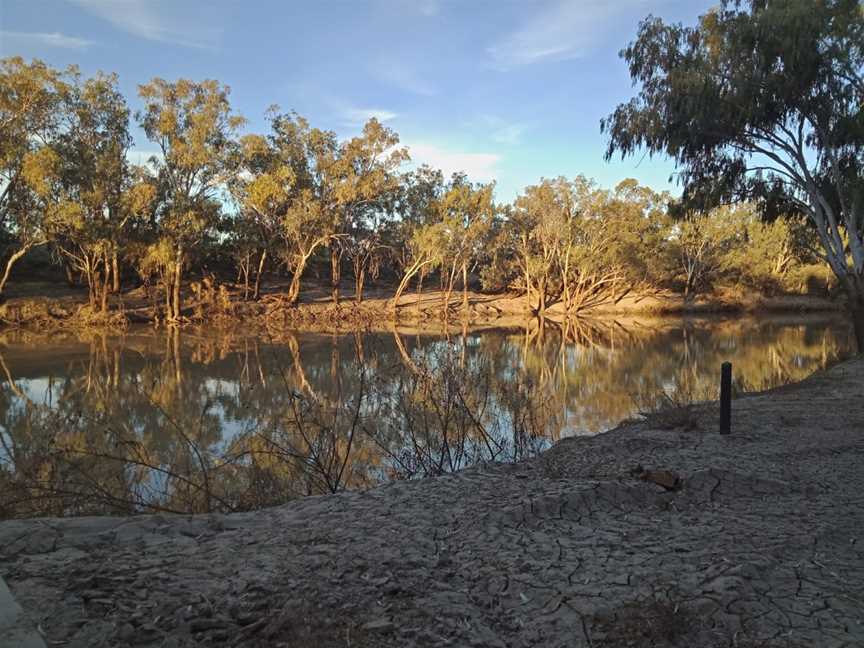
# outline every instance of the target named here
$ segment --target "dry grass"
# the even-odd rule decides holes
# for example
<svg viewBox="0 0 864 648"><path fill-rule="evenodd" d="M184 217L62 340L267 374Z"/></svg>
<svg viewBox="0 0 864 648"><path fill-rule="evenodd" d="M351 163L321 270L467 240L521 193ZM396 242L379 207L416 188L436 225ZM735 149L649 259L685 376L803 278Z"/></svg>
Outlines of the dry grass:
<svg viewBox="0 0 864 648"><path fill-rule="evenodd" d="M661 392L646 398L636 399L639 415L653 428L661 430L699 431L701 425L699 408L685 397L677 394L671 394L667 392Z"/></svg>
<svg viewBox="0 0 864 648"><path fill-rule="evenodd" d="M698 617L680 604L680 598L674 590L663 594L656 593L648 598L634 600L626 603L608 614L595 615L592 621L592 633L596 638L593 645L603 648L682 646L691 644L679 643L698 628Z"/></svg>

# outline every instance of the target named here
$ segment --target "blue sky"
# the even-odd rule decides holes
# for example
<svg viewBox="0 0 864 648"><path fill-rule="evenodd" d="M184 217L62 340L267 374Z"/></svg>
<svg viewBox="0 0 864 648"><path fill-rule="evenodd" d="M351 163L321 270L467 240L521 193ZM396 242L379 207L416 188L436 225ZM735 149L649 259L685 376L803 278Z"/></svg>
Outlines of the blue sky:
<svg viewBox="0 0 864 648"><path fill-rule="evenodd" d="M301 113L317 126L334 130L343 138L358 132L365 118L373 114L398 132L416 163L430 163L448 173L464 169L475 181L497 180L497 199L507 201L542 177L588 175L608 187L629 176L658 189L679 190L667 181L673 166L664 159L634 158L604 162L605 140L598 121L633 94L625 64L616 53L634 37L638 21L650 13L668 20L691 22L714 3L706 0L473 0L287 0L2 0L0 7L0 56L36 57L58 67L77 63L86 74L100 70L117 72L131 106L137 108L136 85L153 77L194 79L215 78L231 86L232 105L249 120L248 131L264 130L264 111L272 104ZM143 161L154 149L137 130L136 147Z"/></svg>

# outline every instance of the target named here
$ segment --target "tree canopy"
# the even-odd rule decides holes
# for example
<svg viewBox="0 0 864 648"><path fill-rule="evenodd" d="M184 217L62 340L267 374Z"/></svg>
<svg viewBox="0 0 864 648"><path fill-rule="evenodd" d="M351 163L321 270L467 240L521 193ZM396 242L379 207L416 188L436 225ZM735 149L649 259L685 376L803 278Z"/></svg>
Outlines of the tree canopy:
<svg viewBox="0 0 864 648"><path fill-rule="evenodd" d="M864 11L858 0L724 0L690 27L649 17L640 24L636 38L621 53L639 90L633 100L619 106L601 125L609 136L608 156L633 154L642 149L674 158L684 185L684 206L704 208L738 200L758 199L768 215L798 211L807 215L818 232L825 259L845 289L860 341L864 344L864 96Z"/></svg>
<svg viewBox="0 0 864 648"><path fill-rule="evenodd" d="M571 315L617 300L632 289L683 291L695 298L721 284L763 290L801 289L810 259L803 228L760 223L749 205L689 212L684 220L673 219L671 197L628 179L607 190L586 177L541 179L506 205L496 199L494 183L474 183L466 174L413 165L396 132L371 118L357 134L343 138L299 115L270 108L264 132L248 132L246 120L232 108L229 88L215 80L155 79L141 86L133 108L120 91L116 75L99 73L87 78L74 68L56 70L38 61L0 60L0 241L6 264L0 294L14 264L35 248L39 273L53 260L64 269L68 280L88 288L90 314L98 320L124 299L123 284L142 286L157 318L174 323L204 315L218 289L222 305L239 294L244 301L267 298L263 309L291 307L312 275L338 299L342 272L351 274L355 301L363 300L366 283L382 278L396 287L392 311L407 312L406 289L415 281L418 308L427 276L439 281L442 313L453 311L452 292L462 287L461 311L470 313L470 288L511 292L526 297L531 311L542 318L552 307ZM158 150L144 166L130 163L132 124L136 122ZM265 274L274 280L266 295L261 282ZM763 262L753 263L752 254L764 255Z"/></svg>

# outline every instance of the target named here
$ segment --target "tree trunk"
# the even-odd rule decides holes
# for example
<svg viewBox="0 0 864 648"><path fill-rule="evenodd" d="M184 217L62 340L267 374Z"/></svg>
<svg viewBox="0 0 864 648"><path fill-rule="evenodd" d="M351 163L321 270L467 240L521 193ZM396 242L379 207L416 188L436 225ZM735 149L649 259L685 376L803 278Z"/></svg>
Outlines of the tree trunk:
<svg viewBox="0 0 864 648"><path fill-rule="evenodd" d="M355 283L355 299L358 304L362 302L363 297L363 293L365 278L365 267L356 274Z"/></svg>
<svg viewBox="0 0 864 648"><path fill-rule="evenodd" d="M448 312L452 293L454 287L456 274L456 269L455 267L451 269L447 282L446 288L442 302L442 307L445 314Z"/></svg>
<svg viewBox="0 0 864 648"><path fill-rule="evenodd" d="M416 301L416 305L419 309L421 301L423 283L425 274L425 272L421 270L419 273L418 278L416 294L417 296Z"/></svg>
<svg viewBox="0 0 864 648"><path fill-rule="evenodd" d="M568 248L563 265L561 273L562 287L562 291L565 313L569 314L572 304L572 297L570 283L570 249Z"/></svg>
<svg viewBox="0 0 864 648"><path fill-rule="evenodd" d="M302 276L308 257L302 257L294 271L289 289L288 296L289 303L292 305L296 304L299 298Z"/></svg>
<svg viewBox="0 0 864 648"><path fill-rule="evenodd" d="M100 312L103 314L107 314L108 310L108 295L111 288L110 280L111 280L110 272L106 267L106 271L104 281L100 289L101 292L100 297Z"/></svg>
<svg viewBox="0 0 864 648"><path fill-rule="evenodd" d="M254 287L253 298L256 301L260 299L260 295L261 279L267 256L267 251L266 249L262 251L259 261Z"/></svg>
<svg viewBox="0 0 864 648"><path fill-rule="evenodd" d="M332 243L330 249L331 273L331 278L332 296L334 304L339 304L339 287L341 276L341 255L336 244Z"/></svg>
<svg viewBox="0 0 864 648"><path fill-rule="evenodd" d="M119 293L121 288L120 280L119 267L118 254L116 250L112 254L111 262L112 272L112 289L114 293Z"/></svg>
<svg viewBox="0 0 864 648"><path fill-rule="evenodd" d="M467 272L467 264L463 262L462 269L463 298L463 305L462 303L463 310L467 312L469 305L468 295Z"/></svg>
<svg viewBox="0 0 864 648"><path fill-rule="evenodd" d="M537 314L541 319L544 318L546 309L546 284L547 282L545 277L538 283L538 299Z"/></svg>
<svg viewBox="0 0 864 648"><path fill-rule="evenodd" d="M21 248L12 254L6 264L4 273L0 281L0 302L5 301L4 293L5 287L10 275L12 268L16 262L25 255L31 246L28 245Z"/></svg>
<svg viewBox="0 0 864 648"><path fill-rule="evenodd" d="M74 275L71 265L67 262L63 260L62 264L66 278L67 283L68 287L73 288L77 286L77 281Z"/></svg>
<svg viewBox="0 0 864 648"><path fill-rule="evenodd" d="M415 274L417 274L428 263L425 262L421 263L416 263L407 269L397 288L393 301L392 309L394 314L397 312L398 307L398 303L406 287Z"/></svg>
<svg viewBox="0 0 864 648"><path fill-rule="evenodd" d="M299 296L300 284L300 275L295 272L295 273L292 277L287 297L288 297L289 304L293 305L296 304Z"/></svg>
<svg viewBox="0 0 864 648"><path fill-rule="evenodd" d="M108 295L113 285L111 281L112 279L112 262L108 255L106 254L103 259L104 270L105 270L104 280L100 288L100 312L103 314L107 314L108 310Z"/></svg>
<svg viewBox="0 0 864 648"><path fill-rule="evenodd" d="M442 308L446 315L449 309L452 293L454 288L459 269L458 260L454 259L446 276L444 284L445 288L442 300Z"/></svg>
<svg viewBox="0 0 864 648"><path fill-rule="evenodd" d="M85 256L85 272L88 288L88 302L91 309L95 309L97 300L97 290L96 286L99 280L98 271L95 266L95 263L87 256Z"/></svg>
<svg viewBox="0 0 864 648"><path fill-rule="evenodd" d="M173 276L173 267L169 273L167 273L163 279L165 292L165 303L166 311L165 318L167 322L173 319L173 312L171 288Z"/></svg>
<svg viewBox="0 0 864 648"><path fill-rule="evenodd" d="M182 247L177 247L173 282L172 299L172 312L171 319L175 321L179 320L181 316L181 288L182 276L183 254Z"/></svg>
<svg viewBox="0 0 864 648"><path fill-rule="evenodd" d="M250 289L250 279L249 275L250 273L251 255L247 255L240 263L240 270L242 275L244 288L244 294L243 301L248 301Z"/></svg>

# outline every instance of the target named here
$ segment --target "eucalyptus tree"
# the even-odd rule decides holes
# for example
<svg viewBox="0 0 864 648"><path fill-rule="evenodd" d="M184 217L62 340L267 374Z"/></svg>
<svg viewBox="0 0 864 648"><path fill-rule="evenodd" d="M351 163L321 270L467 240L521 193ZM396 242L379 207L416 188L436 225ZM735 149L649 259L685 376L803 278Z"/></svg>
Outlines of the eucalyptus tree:
<svg viewBox="0 0 864 648"><path fill-rule="evenodd" d="M49 185L45 178L56 170L59 160L52 147L63 116L62 106L69 87L66 77L75 72L74 67L61 72L37 60L28 63L18 56L0 60L0 225L10 240L10 250L0 282L0 300L15 263L34 247L45 244L47 240L44 228L45 201L50 200Z"/></svg>
<svg viewBox="0 0 864 648"><path fill-rule="evenodd" d="M672 219L670 213L671 197L668 192L657 192L633 179L624 179L610 191L601 191L600 217L605 228L616 234L604 243L601 259L619 269L629 283L655 286L663 284L674 270L675 265L672 259L669 242L671 234Z"/></svg>
<svg viewBox="0 0 864 648"><path fill-rule="evenodd" d="M671 239L671 245L684 278L684 299L689 300L723 269L728 253L745 242L744 231L741 220L734 207L724 206L707 213L693 212L677 222L673 228Z"/></svg>
<svg viewBox="0 0 864 648"><path fill-rule="evenodd" d="M77 76L66 98L67 126L57 137L55 146L60 160L60 178L62 197L47 218L46 227L53 243L61 255L86 278L89 291L90 305L106 313L109 290L119 289L119 252L127 241L132 221L148 217L156 189L130 167L126 155L132 142L129 132L129 110L118 88L116 75L99 74L82 82Z"/></svg>
<svg viewBox="0 0 864 648"><path fill-rule="evenodd" d="M407 244L403 272L392 302L392 308L395 315L398 308L400 299L413 277L424 271L429 272L439 267L443 263L445 246L447 242L447 235L443 221L415 227Z"/></svg>
<svg viewBox="0 0 864 648"><path fill-rule="evenodd" d="M395 201L390 206L397 218L385 221L389 236L389 244L395 269L403 277L417 258L417 243L413 238L420 229L434 224L438 221L437 205L446 190L444 175L440 169L436 169L424 164L418 168L403 174ZM410 277L417 276L417 293L419 301L425 276L432 271L433 264L422 264Z"/></svg>
<svg viewBox="0 0 864 648"><path fill-rule="evenodd" d="M334 133L311 127L307 120L293 113L279 114L273 113L270 118L271 132L265 136L246 136L242 142L242 169L232 182L232 190L239 203L242 215L258 233L261 249L257 285L264 260L269 250L280 257L282 262L293 275L287 298L291 304L296 303L300 293L302 277L309 260L318 249L328 243L334 235L332 217L322 196L327 194L327 188L322 189L322 175L320 165L329 163L336 155L338 144Z"/></svg>
<svg viewBox="0 0 864 648"><path fill-rule="evenodd" d="M150 83L139 86L139 95L145 106L136 116L148 138L158 146L160 155L152 157L151 162L156 167L160 201L156 213L159 240L151 250L151 260L163 269L166 279L167 320L177 322L181 317L181 285L183 269L189 257L214 229L220 208L218 199L225 191L234 169L237 132L245 120L232 112L229 101L229 88L213 80L195 82L183 79L172 83L156 77Z"/></svg>
<svg viewBox="0 0 864 648"><path fill-rule="evenodd" d="M686 203L703 207L742 198L762 198L764 206L804 212L818 231L824 257L844 289L860 349L864 351L864 131L861 126L864 97L864 15L859 0L722 0L718 7L704 14L692 28L650 17L641 23L635 40L622 51L634 83L641 87L637 95L601 123L610 138L607 156L636 154L640 149L672 156L680 170Z"/></svg>
<svg viewBox="0 0 864 648"><path fill-rule="evenodd" d="M370 226L354 228L352 232L341 239L340 243L351 266L354 280L354 298L357 303L362 302L366 278L377 279L380 273L381 267L385 260L390 249L382 235L382 226L376 222Z"/></svg>
<svg viewBox="0 0 864 648"><path fill-rule="evenodd" d="M456 277L461 273L463 292L463 308L468 309L468 276L480 254L480 245L491 226L496 210L493 194L495 184L477 185L470 183L464 174L454 174L446 191L436 203L443 234L442 270L445 287L443 298L444 308L448 308Z"/></svg>
<svg viewBox="0 0 864 648"><path fill-rule="evenodd" d="M537 185L527 187L515 201L511 217L511 223L516 231L518 255L524 282L526 298L536 314L543 316L548 305L556 302L567 288L572 252L573 230L580 211L571 183L562 177L552 180L544 179ZM536 307L531 297L536 296Z"/></svg>
<svg viewBox="0 0 864 648"><path fill-rule="evenodd" d="M514 208L512 204L502 204L497 206L495 216L480 245L481 250L477 264L479 268L479 277L483 290L499 293L509 289L518 289L524 276L521 270L519 247L520 243L519 234L515 226Z"/></svg>
<svg viewBox="0 0 864 648"><path fill-rule="evenodd" d="M365 124L361 135L341 143L335 153L326 149L316 156L314 168L316 172L315 181L317 197L331 220L333 235L329 242L331 267L331 282L334 302L338 302L342 260L344 253L349 250L355 270L355 280L361 293L366 268L378 258L369 252L376 249L376 245L365 243L363 232L372 230L371 225L388 211L387 206L394 198L402 180L397 170L409 159L407 148L398 148L399 138L395 131L385 127L373 117Z"/></svg>
<svg viewBox="0 0 864 648"><path fill-rule="evenodd" d="M244 300L249 298L249 279L254 267L255 279L252 298L256 300L260 297L261 278L269 258L277 259L285 257L277 244L280 239L283 212L286 204L292 193L296 177L290 160L280 159L272 140L266 136L251 134L241 138L238 150L238 170L229 183L230 191L238 207L237 215L228 219L226 228L231 251L237 262L244 280Z"/></svg>
<svg viewBox="0 0 864 648"><path fill-rule="evenodd" d="M818 249L817 234L808 224L804 216L783 218L767 221L762 218L755 209L742 209L740 229L745 240L744 245L734 246L727 255L726 265L742 281L752 286L765 290L785 287L798 268L817 260L811 250Z"/></svg>
<svg viewBox="0 0 864 648"><path fill-rule="evenodd" d="M641 257L647 255L641 248L649 245L655 255L661 240L651 234L658 212L648 209L644 194L629 184L622 185L613 192L602 189L582 175L571 181L563 177L542 180L538 185L527 187L514 203L507 225L512 230L511 239L520 277L518 281L525 293L532 311L541 318L547 309L561 302L565 313L575 313L621 297L626 284L635 282L635 276L627 277L627 269L638 267Z"/></svg>

